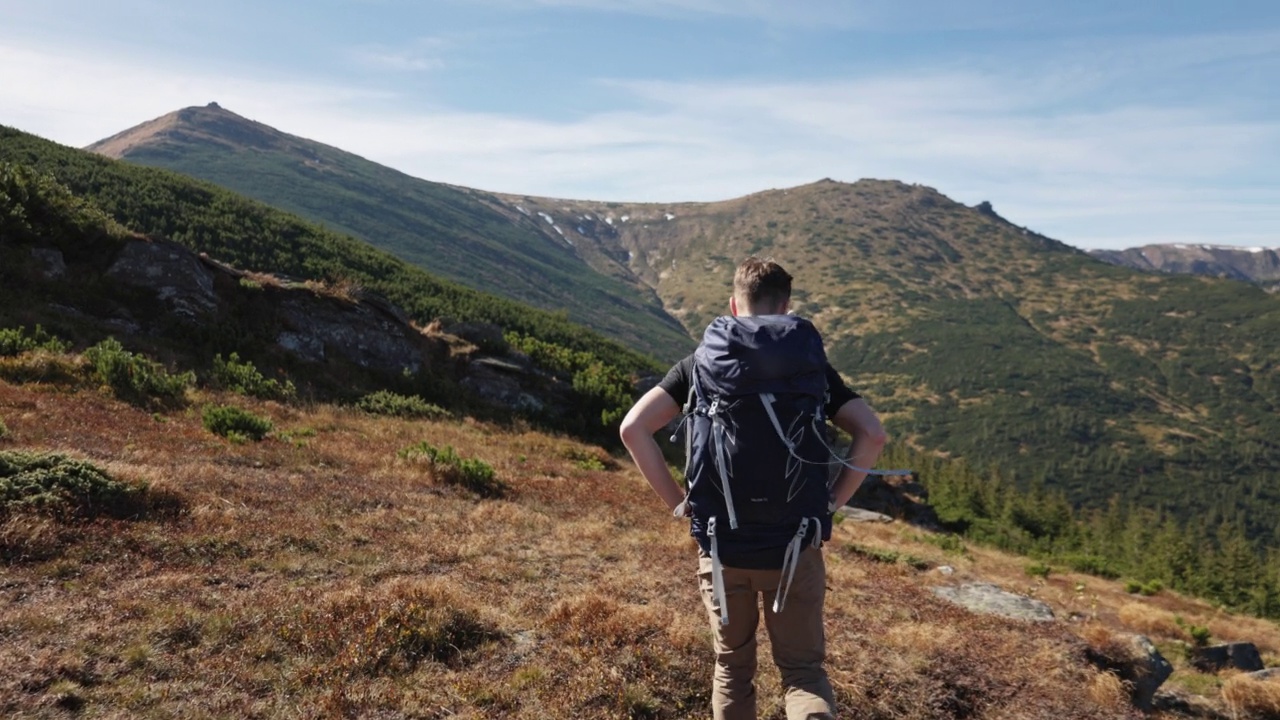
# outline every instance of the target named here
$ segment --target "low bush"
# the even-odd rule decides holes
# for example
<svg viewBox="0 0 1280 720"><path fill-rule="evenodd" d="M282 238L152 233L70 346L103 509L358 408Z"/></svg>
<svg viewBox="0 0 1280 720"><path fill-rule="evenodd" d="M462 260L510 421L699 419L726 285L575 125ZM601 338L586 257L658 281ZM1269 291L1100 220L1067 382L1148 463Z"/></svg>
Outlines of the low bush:
<svg viewBox="0 0 1280 720"><path fill-rule="evenodd" d="M35 350L43 350L53 353L64 353L70 348L69 344L44 330L42 326L36 325L34 330L31 334L27 334L25 326L14 328L0 329L0 357L11 357Z"/></svg>
<svg viewBox="0 0 1280 720"><path fill-rule="evenodd" d="M1140 586L1139 591L1143 596L1152 596L1157 594L1164 589L1163 583L1159 579L1154 579Z"/></svg>
<svg viewBox="0 0 1280 720"><path fill-rule="evenodd" d="M390 391L382 390L364 396L357 401L356 407L361 410L370 414L418 419L440 419L448 417L450 413L441 407L427 402L420 397L402 395Z"/></svg>
<svg viewBox="0 0 1280 720"><path fill-rule="evenodd" d="M16 384L29 383L48 383L62 385L77 385L83 382L86 376L86 361L79 356L38 349L9 357L0 357L0 379Z"/></svg>
<svg viewBox="0 0 1280 720"><path fill-rule="evenodd" d="M0 440L6 439L9 435L9 431L2 418L0 418Z"/></svg>
<svg viewBox="0 0 1280 720"><path fill-rule="evenodd" d="M269 420L234 406L208 406L203 411L202 416L204 427L215 434L236 441L252 440L261 441L273 429L273 423Z"/></svg>
<svg viewBox="0 0 1280 720"><path fill-rule="evenodd" d="M435 478L446 483L463 487L483 497L490 498L504 496L507 490L506 485L496 478L493 467L483 461L459 456L452 446L437 448L424 441L401 450L398 456L411 461L424 460L428 463Z"/></svg>
<svg viewBox="0 0 1280 720"><path fill-rule="evenodd" d="M214 357L211 381L214 385L243 395L272 400L288 400L296 397L296 389L291 381L285 380L284 384L274 379L267 379L251 362L241 361L237 353L232 352L225 361L220 353Z"/></svg>
<svg viewBox="0 0 1280 720"><path fill-rule="evenodd" d="M1029 576L1047 579L1051 572L1051 567L1043 563L1037 562L1032 562L1024 567L1024 572Z"/></svg>
<svg viewBox="0 0 1280 720"><path fill-rule="evenodd" d="M115 479L91 463L54 453L32 453L17 451L0 451L0 516L18 512L35 512L60 518L105 516L126 517L137 515L144 509L143 496L147 488Z"/></svg>
<svg viewBox="0 0 1280 720"><path fill-rule="evenodd" d="M193 384L195 377L191 372L171 374L160 364L143 356L127 351L115 338L109 338L86 350L85 356L92 366L97 377L119 397L129 402L142 403L153 401L174 402L183 400L187 389Z"/></svg>

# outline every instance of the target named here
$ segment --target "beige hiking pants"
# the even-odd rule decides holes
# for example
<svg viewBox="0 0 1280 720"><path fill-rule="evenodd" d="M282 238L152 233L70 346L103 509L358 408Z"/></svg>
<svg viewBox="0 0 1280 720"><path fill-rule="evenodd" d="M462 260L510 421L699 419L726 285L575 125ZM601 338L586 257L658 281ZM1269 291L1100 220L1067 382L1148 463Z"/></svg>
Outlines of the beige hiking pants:
<svg viewBox="0 0 1280 720"><path fill-rule="evenodd" d="M823 625L823 607L825 591L825 566L821 549L809 547L802 551L782 613L773 613L772 605L782 580L780 570L723 569L729 624L721 625L720 608L713 592L711 558L701 557L699 563L699 579L701 594L712 625L716 657L712 697L713 714L716 720L756 720L756 696L754 680L757 664L758 596L763 598L765 624L771 643L773 659L781 674L788 720L822 720L836 717L833 693L823 665L825 658L825 639Z"/></svg>

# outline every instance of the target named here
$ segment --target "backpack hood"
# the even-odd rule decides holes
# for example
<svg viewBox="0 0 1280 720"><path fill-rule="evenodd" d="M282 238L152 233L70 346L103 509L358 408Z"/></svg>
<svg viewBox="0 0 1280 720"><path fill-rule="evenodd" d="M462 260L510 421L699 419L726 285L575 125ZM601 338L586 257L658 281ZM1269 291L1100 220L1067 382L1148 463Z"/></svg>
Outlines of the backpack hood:
<svg viewBox="0 0 1280 720"><path fill-rule="evenodd" d="M761 316L721 316L712 321L705 331L702 342L695 352L695 364L700 375L716 392L727 395L764 392L789 392L823 396L826 390L825 375L826 358L821 338L815 327L806 319L790 315L765 315Z"/></svg>

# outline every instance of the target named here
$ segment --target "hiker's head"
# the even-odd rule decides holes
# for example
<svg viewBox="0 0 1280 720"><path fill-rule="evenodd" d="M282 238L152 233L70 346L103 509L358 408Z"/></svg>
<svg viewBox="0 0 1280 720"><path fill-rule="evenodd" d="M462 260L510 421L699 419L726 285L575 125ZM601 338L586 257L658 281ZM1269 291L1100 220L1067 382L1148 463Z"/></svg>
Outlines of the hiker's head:
<svg viewBox="0 0 1280 720"><path fill-rule="evenodd" d="M790 299L792 276L771 258L761 259L752 255L742 262L736 269L733 286L733 294L730 300L730 308L733 315L761 315L786 314Z"/></svg>

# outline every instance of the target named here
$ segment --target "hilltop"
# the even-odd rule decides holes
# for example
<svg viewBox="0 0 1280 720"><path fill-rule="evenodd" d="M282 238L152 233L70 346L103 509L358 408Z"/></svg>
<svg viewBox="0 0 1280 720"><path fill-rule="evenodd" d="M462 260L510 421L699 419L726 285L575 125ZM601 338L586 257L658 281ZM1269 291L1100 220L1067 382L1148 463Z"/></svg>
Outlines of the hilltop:
<svg viewBox="0 0 1280 720"><path fill-rule="evenodd" d="M484 192L417 179L334 147L281 132L215 105L186 108L147 122L87 147L89 151L139 164L165 168L204 179L360 239L424 269L474 289L557 312L647 354L674 360L694 345L678 322L665 312L654 292L619 264L600 261L590 266L563 233L538 219L494 212Z"/></svg>

